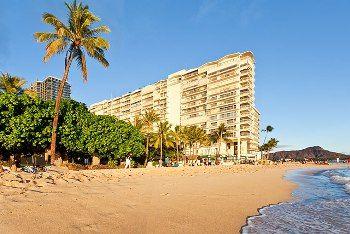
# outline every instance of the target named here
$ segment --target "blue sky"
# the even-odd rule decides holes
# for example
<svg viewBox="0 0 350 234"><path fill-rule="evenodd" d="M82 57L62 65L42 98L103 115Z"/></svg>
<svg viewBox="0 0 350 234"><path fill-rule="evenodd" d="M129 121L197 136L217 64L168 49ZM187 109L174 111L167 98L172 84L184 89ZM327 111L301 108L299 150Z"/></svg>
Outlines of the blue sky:
<svg viewBox="0 0 350 234"><path fill-rule="evenodd" d="M350 0L311 0L305 1L269 0L215 0L193 1L182 0L172 1L137 1L99 0L97 1L85 1L112 31L107 37L110 41L111 48L107 55L111 65L107 70L95 62L88 60L89 74L89 82L84 84L77 69L73 68L70 77L74 99L89 104L122 94L156 81L180 69L191 68L229 53L250 50L256 55L256 104L262 115L261 127L272 124L276 130L270 135L280 140L280 149L296 149L314 145L319 145L330 150L350 153L350 56ZM41 22L41 13L52 12L62 18L67 17L63 1L29 0L0 1L0 70L24 77L30 82L48 75L61 76L63 72L63 56L57 56L47 63L43 64L44 45L37 44L32 36L35 31L44 31L50 28Z"/></svg>

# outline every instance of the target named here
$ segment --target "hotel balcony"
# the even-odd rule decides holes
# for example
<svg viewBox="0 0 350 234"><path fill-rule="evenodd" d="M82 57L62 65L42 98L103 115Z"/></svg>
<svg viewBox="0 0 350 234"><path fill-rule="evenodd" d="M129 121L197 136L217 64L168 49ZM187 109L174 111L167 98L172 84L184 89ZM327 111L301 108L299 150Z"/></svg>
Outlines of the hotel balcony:
<svg viewBox="0 0 350 234"><path fill-rule="evenodd" d="M207 88L207 85L203 85L203 86L193 88L182 92L182 96L189 96L204 92L206 92Z"/></svg>
<svg viewBox="0 0 350 234"><path fill-rule="evenodd" d="M207 96L206 94L201 94L203 95L196 95L188 97L182 97L181 100L181 104L185 104L191 102L193 102L201 100L201 99L206 100Z"/></svg>
<svg viewBox="0 0 350 234"><path fill-rule="evenodd" d="M244 117L251 116L251 112L248 110L244 110L240 112L241 117Z"/></svg>
<svg viewBox="0 0 350 234"><path fill-rule="evenodd" d="M250 132L248 131L241 131L240 133L241 137L251 137L252 136Z"/></svg>
<svg viewBox="0 0 350 234"><path fill-rule="evenodd" d="M245 89L246 90L241 90L240 93L241 97L248 97L253 95L252 91L247 90Z"/></svg>
<svg viewBox="0 0 350 234"><path fill-rule="evenodd" d="M250 126L246 126L242 127L241 125L241 131L250 131L251 130Z"/></svg>
<svg viewBox="0 0 350 234"><path fill-rule="evenodd" d="M243 110L249 110L251 107L251 105L247 104L241 104L240 107L241 112Z"/></svg>

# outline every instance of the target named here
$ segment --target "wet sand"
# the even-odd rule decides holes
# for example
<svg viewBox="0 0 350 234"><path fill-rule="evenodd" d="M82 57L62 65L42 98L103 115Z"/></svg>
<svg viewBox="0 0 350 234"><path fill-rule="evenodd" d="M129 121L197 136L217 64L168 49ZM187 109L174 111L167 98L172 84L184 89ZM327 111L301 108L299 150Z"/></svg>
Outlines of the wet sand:
<svg viewBox="0 0 350 234"><path fill-rule="evenodd" d="M256 215L259 207L284 201L291 199L291 191L297 186L292 183L283 179L285 172L292 169L307 167L322 167L312 164L284 164L282 165L260 166L246 165L202 167L166 168L81 171L71 171L60 169L46 173L40 173L34 176L26 173L8 174L0 174L0 233L155 233L238 233L240 229L245 223L247 216Z"/></svg>

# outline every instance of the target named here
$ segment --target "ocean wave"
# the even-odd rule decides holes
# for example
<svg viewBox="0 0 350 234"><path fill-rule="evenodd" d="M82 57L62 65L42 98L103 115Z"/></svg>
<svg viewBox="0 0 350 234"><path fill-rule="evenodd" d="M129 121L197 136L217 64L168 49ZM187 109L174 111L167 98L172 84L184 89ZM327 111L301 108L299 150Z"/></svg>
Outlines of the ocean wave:
<svg viewBox="0 0 350 234"><path fill-rule="evenodd" d="M346 184L345 185L345 190L348 191L346 192L350 194L350 183Z"/></svg>
<svg viewBox="0 0 350 234"><path fill-rule="evenodd" d="M304 234L315 233L339 233L349 234L350 226L350 200L350 171L348 167L347 169L328 170L317 173L306 173L302 170L293 172L287 175L287 179L299 184L299 187L293 192L294 200L274 205L267 206L260 209L258 216L249 217L245 226L241 228L241 233L300 233Z"/></svg>
<svg viewBox="0 0 350 234"><path fill-rule="evenodd" d="M350 183L350 177L346 177L337 175L335 175L331 177L332 181L333 181L339 184L346 184Z"/></svg>
<svg viewBox="0 0 350 234"><path fill-rule="evenodd" d="M332 175L330 178L332 181L338 184L344 185L345 191L350 194L350 178L349 176L339 175Z"/></svg>

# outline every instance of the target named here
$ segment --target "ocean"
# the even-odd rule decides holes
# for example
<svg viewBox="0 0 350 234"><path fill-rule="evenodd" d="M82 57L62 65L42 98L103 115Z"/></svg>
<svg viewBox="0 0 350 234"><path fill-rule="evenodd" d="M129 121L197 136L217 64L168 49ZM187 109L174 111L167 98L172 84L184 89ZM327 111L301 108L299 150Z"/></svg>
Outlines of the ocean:
<svg viewBox="0 0 350 234"><path fill-rule="evenodd" d="M247 225L242 228L241 233L303 233L307 234L332 233L350 233L350 167L345 168L328 170L317 170L308 169L298 170L287 173L286 178L300 185L293 193L293 199L289 202L282 203L265 207L259 210L259 215L248 218Z"/></svg>

